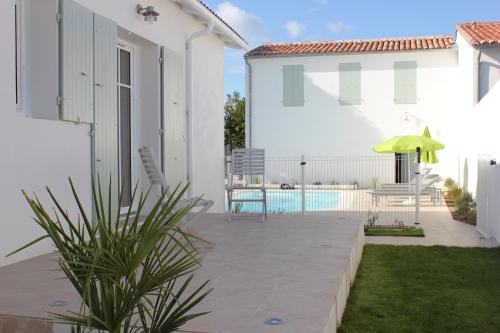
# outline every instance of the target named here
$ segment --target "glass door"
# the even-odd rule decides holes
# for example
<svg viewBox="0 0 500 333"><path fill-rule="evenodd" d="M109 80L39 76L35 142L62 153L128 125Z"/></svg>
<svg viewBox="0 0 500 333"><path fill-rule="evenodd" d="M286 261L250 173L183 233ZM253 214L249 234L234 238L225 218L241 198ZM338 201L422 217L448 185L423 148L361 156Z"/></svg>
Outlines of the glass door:
<svg viewBox="0 0 500 333"><path fill-rule="evenodd" d="M119 146L119 174L121 183L121 187L124 191L123 195L122 208L126 209L131 205L132 185L132 97L132 50L124 45L119 45L117 50L118 72L117 88L118 98L118 112Z"/></svg>

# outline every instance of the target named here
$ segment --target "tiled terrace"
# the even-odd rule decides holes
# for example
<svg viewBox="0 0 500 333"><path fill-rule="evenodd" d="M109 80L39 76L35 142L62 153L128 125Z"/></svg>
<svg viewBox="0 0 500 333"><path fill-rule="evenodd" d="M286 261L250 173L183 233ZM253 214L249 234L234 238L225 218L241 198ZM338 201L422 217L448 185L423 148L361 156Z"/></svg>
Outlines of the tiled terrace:
<svg viewBox="0 0 500 333"><path fill-rule="evenodd" d="M198 331L224 333L287 332L334 333L342 315L350 287L360 260L364 241L361 220L325 216L273 215L264 224L256 217L240 217L228 224L226 216L221 214L209 214L194 226L197 233L214 243L213 247L203 249L204 264L197 276L198 281L209 279L214 290L197 310L213 312L208 315L197 319L188 324L185 329ZM54 254L49 254L8 266L0 268L0 333L37 332L66 332L61 327L53 328L44 319L48 317L47 312L63 312L69 310L78 310L79 305L78 298L65 280L56 280L62 274L51 270L56 267ZM271 317L278 317L286 320L282 326L268 326L263 321ZM56 300L68 301L68 306L50 307L49 303Z"/></svg>

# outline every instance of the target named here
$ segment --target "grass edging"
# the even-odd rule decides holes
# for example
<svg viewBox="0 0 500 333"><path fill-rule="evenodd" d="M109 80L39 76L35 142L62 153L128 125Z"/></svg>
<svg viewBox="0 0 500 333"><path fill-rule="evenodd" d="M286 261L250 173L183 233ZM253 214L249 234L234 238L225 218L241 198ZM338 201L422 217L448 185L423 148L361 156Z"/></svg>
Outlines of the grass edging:
<svg viewBox="0 0 500 333"><path fill-rule="evenodd" d="M425 237L424 229L420 228L404 229L390 229L370 228L365 228L365 236L385 236L408 237Z"/></svg>

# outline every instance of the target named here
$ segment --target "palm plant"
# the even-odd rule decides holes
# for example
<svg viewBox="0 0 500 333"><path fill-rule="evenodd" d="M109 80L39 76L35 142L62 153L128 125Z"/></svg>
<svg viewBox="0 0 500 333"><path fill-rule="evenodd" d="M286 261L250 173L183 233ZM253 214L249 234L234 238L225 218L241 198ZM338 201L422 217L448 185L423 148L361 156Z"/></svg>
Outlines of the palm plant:
<svg viewBox="0 0 500 333"><path fill-rule="evenodd" d="M85 210L72 181L68 179L78 210L78 220L73 220L48 187L47 190L55 206L53 214L49 214L37 197L22 192L35 215L34 220L43 229L45 234L13 253L18 252L44 239L51 239L60 256L58 262L61 269L82 299L80 311L61 314L52 314L56 320L72 326L73 332L106 332L117 333L140 332L173 332L190 320L205 314L192 312L193 308L201 302L211 290L207 289L207 281L196 287L192 287L194 271L201 265L200 256L192 241L201 239L182 230L177 225L193 206L177 210L173 209L187 189L178 187L170 197L165 193L160 196L150 211L144 212L149 192L137 194L137 184L133 192L130 207L136 207L135 213L129 208L127 213L120 216L119 208L123 199L123 188L117 198L112 198L111 183L108 188L108 194L104 194L99 182L92 190L95 213L93 221ZM115 211L112 200L119 203Z"/></svg>

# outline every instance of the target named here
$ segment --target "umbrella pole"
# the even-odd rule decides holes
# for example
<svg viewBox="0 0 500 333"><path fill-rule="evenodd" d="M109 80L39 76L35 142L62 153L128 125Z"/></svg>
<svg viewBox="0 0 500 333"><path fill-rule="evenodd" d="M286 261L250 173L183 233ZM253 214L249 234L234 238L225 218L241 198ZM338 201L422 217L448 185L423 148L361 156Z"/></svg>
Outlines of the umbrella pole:
<svg viewBox="0 0 500 333"><path fill-rule="evenodd" d="M416 203L415 220L415 224L418 225L420 224L419 214L420 208L420 169L421 151L420 147L417 147L417 160L415 173L416 179Z"/></svg>
<svg viewBox="0 0 500 333"><path fill-rule="evenodd" d="M410 155L410 151L408 151L407 154L407 174L408 190L410 194L411 192L411 168ZM409 195L408 200L408 204L411 205L412 203L412 199L411 195Z"/></svg>

